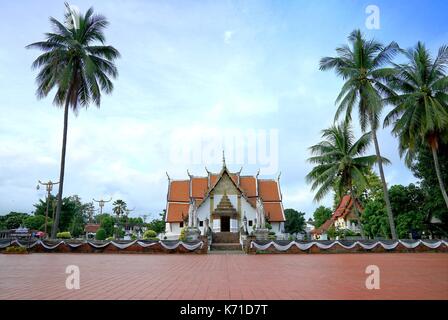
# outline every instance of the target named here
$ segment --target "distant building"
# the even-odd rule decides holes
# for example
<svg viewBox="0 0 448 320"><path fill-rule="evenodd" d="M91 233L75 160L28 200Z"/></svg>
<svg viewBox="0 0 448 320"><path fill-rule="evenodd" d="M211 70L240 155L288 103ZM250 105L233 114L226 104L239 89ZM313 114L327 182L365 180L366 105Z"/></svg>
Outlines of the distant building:
<svg viewBox="0 0 448 320"><path fill-rule="evenodd" d="M355 233L360 233L360 222L355 212L355 208L353 198L349 195L344 195L339 204L337 208L333 213L332 216L319 227L311 231L313 239L320 240L327 240L328 238L327 232L332 226L337 230L349 230ZM356 207L359 213L363 212L363 208L358 200L356 203Z"/></svg>
<svg viewBox="0 0 448 320"><path fill-rule="evenodd" d="M95 238L96 234L96 233L100 227L100 224L89 223L85 225L84 230L87 239L90 238Z"/></svg>

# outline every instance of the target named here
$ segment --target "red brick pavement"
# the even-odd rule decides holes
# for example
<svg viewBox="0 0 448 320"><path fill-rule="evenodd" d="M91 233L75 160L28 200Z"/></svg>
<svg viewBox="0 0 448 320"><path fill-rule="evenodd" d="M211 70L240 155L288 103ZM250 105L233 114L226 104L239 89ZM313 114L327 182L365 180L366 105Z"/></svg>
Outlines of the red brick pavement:
<svg viewBox="0 0 448 320"><path fill-rule="evenodd" d="M302 255L149 255L123 254L58 254L0 255L0 299L443 299L448 300L448 254L440 253L390 253L386 254L324 254ZM366 275L365 268L373 264L380 268L381 289L377 290L367 290L365 286ZM66 276L65 271L66 265L77 265L80 269L80 290L68 290L65 286Z"/></svg>

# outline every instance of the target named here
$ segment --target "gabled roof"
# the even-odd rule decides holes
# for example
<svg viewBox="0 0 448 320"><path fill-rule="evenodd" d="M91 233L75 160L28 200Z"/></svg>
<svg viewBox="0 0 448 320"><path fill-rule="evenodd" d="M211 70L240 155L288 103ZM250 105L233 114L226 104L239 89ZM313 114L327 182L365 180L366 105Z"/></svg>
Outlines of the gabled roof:
<svg viewBox="0 0 448 320"><path fill-rule="evenodd" d="M257 195L257 185L256 187L257 179L253 176L241 176L240 179L240 185L243 190L245 190L246 194L249 198L252 197L256 197Z"/></svg>
<svg viewBox="0 0 448 320"><path fill-rule="evenodd" d="M86 224L84 228L84 232L91 233L96 233L99 228L100 228L100 224L97 224L90 223Z"/></svg>
<svg viewBox="0 0 448 320"><path fill-rule="evenodd" d="M354 208L353 206L354 202L351 196L349 195L344 195L341 200L340 203L337 208L332 215L335 219L340 218L344 218L349 214L353 212ZM363 210L362 206L360 205L359 201L356 201L358 212L362 212Z"/></svg>
<svg viewBox="0 0 448 320"><path fill-rule="evenodd" d="M189 203L168 203L167 208L167 212L169 212L169 221L167 218L167 222L180 222L184 221L184 218L188 215L189 207Z"/></svg>
<svg viewBox="0 0 448 320"><path fill-rule="evenodd" d="M263 202L274 201L281 201L277 181L273 180L261 180L261 179L258 181L259 185L259 193L263 200Z"/></svg>
<svg viewBox="0 0 448 320"><path fill-rule="evenodd" d="M327 231L334 223L337 219L341 218L345 219L349 214L353 212L354 206L353 208L354 201L350 195L344 195L341 200L338 206L330 218L326 221L320 227L313 230L312 233L321 234ZM363 212L364 210L359 201L356 201L356 206L359 212Z"/></svg>
<svg viewBox="0 0 448 320"><path fill-rule="evenodd" d="M189 175L190 180L169 180L166 222L178 222L183 221L179 212L184 211L188 215L188 206L190 202L190 197L194 198L198 207L203 203L210 193L217 185L224 174L228 175L235 186L241 193L242 196L249 202L252 207L256 208L256 200L259 196L262 200L267 218L272 222L281 221L285 221L280 189L278 180L258 179L257 176L241 176L240 172L234 173L230 172L224 164L222 170L217 174L208 172L208 175L204 177ZM178 205L171 206L174 202Z"/></svg>
<svg viewBox="0 0 448 320"><path fill-rule="evenodd" d="M177 181L171 181L170 184L168 196L168 201L183 202L188 202L190 201L189 192L190 184L190 180L179 180Z"/></svg>

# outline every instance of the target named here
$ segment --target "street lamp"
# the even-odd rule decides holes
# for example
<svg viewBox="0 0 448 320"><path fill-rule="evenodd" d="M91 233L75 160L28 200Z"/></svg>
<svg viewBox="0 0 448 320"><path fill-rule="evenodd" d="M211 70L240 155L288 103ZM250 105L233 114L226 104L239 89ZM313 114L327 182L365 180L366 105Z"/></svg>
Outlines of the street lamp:
<svg viewBox="0 0 448 320"><path fill-rule="evenodd" d="M93 201L98 202L98 204L100 208L100 215L102 214L102 210L105 204L106 203L111 201L112 200L112 196L110 199L106 201L102 199L98 200L93 199Z"/></svg>
<svg viewBox="0 0 448 320"><path fill-rule="evenodd" d="M59 182L53 182L50 180L47 182L41 182L39 179L36 188L38 190L40 189L40 185L42 185L46 187L47 194L46 205L45 224L45 233L47 236L47 226L48 218L49 204L51 193L53 186L59 184Z"/></svg>

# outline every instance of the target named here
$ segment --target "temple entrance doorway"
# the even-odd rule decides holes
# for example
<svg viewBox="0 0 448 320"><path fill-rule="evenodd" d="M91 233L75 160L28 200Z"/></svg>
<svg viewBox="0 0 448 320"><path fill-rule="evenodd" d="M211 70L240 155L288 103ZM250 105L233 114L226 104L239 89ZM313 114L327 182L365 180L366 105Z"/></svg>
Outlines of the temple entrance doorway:
<svg viewBox="0 0 448 320"><path fill-rule="evenodd" d="M221 232L230 232L230 217L228 216L222 216L220 217L221 223Z"/></svg>

